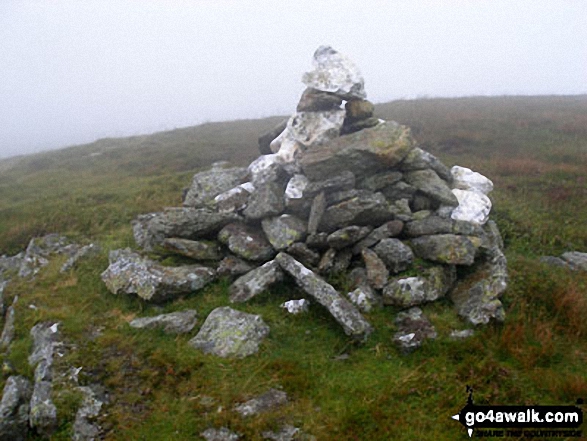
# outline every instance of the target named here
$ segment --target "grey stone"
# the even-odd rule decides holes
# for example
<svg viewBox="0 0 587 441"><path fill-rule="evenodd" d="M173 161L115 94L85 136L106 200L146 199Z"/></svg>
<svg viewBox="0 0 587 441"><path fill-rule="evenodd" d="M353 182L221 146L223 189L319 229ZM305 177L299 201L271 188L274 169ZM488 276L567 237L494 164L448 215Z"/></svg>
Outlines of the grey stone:
<svg viewBox="0 0 587 441"><path fill-rule="evenodd" d="M346 115L345 125L349 125L354 122L367 119L372 117L374 112L374 105L370 101L361 99L353 99L348 101L347 101L345 105Z"/></svg>
<svg viewBox="0 0 587 441"><path fill-rule="evenodd" d="M472 329L466 329L464 330L455 330L451 331L449 335L450 339L455 340L461 340L472 337L474 334L474 330Z"/></svg>
<svg viewBox="0 0 587 441"><path fill-rule="evenodd" d="M279 265L273 260L272 260L238 278L230 287L230 301L233 303L240 303L245 302L269 288L273 284L283 279L283 273Z"/></svg>
<svg viewBox="0 0 587 441"><path fill-rule="evenodd" d="M384 196L380 193L373 193L365 190L361 190L358 195L352 198L331 206L326 209L319 226L320 230L329 232L350 225L378 225L393 219L393 213Z"/></svg>
<svg viewBox="0 0 587 441"><path fill-rule="evenodd" d="M183 311L178 311L166 314L163 314L152 317L145 317L133 319L129 324L131 327L139 329L151 329L162 328L165 333L172 334L182 334L189 333L195 326L197 322L197 310L185 310Z"/></svg>
<svg viewBox="0 0 587 441"><path fill-rule="evenodd" d="M367 248L362 250L362 256L367 272L367 279L370 286L376 289L382 289L387 283L389 272L384 262L379 257L375 251Z"/></svg>
<svg viewBox="0 0 587 441"><path fill-rule="evenodd" d="M275 441L292 441L302 439L298 436L300 433L300 429L290 425L285 425L277 432L272 432L268 431L262 432L263 439Z"/></svg>
<svg viewBox="0 0 587 441"><path fill-rule="evenodd" d="M406 199L410 200L414 195L417 189L403 181L400 181L396 183L386 187L381 190L384 195L389 201L393 201L402 199Z"/></svg>
<svg viewBox="0 0 587 441"><path fill-rule="evenodd" d="M273 182L268 182L257 188L250 196L247 207L243 211L244 216L248 219L256 220L271 216L275 216L281 214L285 208L284 191L281 185Z"/></svg>
<svg viewBox="0 0 587 441"><path fill-rule="evenodd" d="M367 236L371 232L373 228L369 226L358 226L355 225L351 226L345 227L330 234L327 239L327 242L330 247L336 249L341 249L354 244Z"/></svg>
<svg viewBox="0 0 587 441"><path fill-rule="evenodd" d="M357 186L358 189L363 189L371 191L378 191L390 186L401 180L403 176L401 172L395 171L384 171L379 173L369 176L363 179Z"/></svg>
<svg viewBox="0 0 587 441"><path fill-rule="evenodd" d="M306 148L313 146L320 146L339 136L344 121L345 111L341 109L330 109L332 110L302 112L298 112L293 115L288 122L284 138L284 142L288 138L302 145Z"/></svg>
<svg viewBox="0 0 587 441"><path fill-rule="evenodd" d="M285 272L291 275L295 280L297 285L309 294L319 303L326 308L343 328L344 332L348 335L361 339L365 339L372 331L372 327L352 304L341 296L333 287L294 259L285 253L282 252L277 255L276 260Z"/></svg>
<svg viewBox="0 0 587 441"><path fill-rule="evenodd" d="M328 245L327 240L328 234L324 232L319 232L321 233L311 234L306 238L306 243L310 248L318 250L324 250L328 249Z"/></svg>
<svg viewBox="0 0 587 441"><path fill-rule="evenodd" d="M57 254L74 254L78 246L72 245L66 237L56 234L49 234L44 236L31 239L22 258L18 274L21 278L35 276L41 268L45 267L49 262L48 258L52 255Z"/></svg>
<svg viewBox="0 0 587 441"><path fill-rule="evenodd" d="M400 199L392 202L389 206L389 210L394 218L404 222L408 222L414 219L414 218L409 205L409 201L406 199Z"/></svg>
<svg viewBox="0 0 587 441"><path fill-rule="evenodd" d="M15 311L14 306L10 306L7 311L5 317L4 321L4 325L2 333L0 337L0 350L7 350L12 342L14 338L15 330Z"/></svg>
<svg viewBox="0 0 587 441"><path fill-rule="evenodd" d="M261 395L235 407L234 410L243 417L249 417L270 411L287 404L288 400L287 394L285 392L272 388Z"/></svg>
<svg viewBox="0 0 587 441"><path fill-rule="evenodd" d="M331 272L334 274L342 273L346 272L350 265L353 256L350 248L344 248L346 249L337 250L334 260Z"/></svg>
<svg viewBox="0 0 587 441"><path fill-rule="evenodd" d="M386 122L375 117L371 117L369 118L357 121L343 125L341 131L341 135L345 135L354 133L359 131L377 126Z"/></svg>
<svg viewBox="0 0 587 441"><path fill-rule="evenodd" d="M298 103L296 110L298 112L313 112L333 110L339 109L342 102L341 98L331 93L325 92L310 88L304 89L304 91Z"/></svg>
<svg viewBox="0 0 587 441"><path fill-rule="evenodd" d="M236 213L245 209L248 203L251 194L256 190L253 183L247 182L217 195L213 200L214 204L213 205L218 212L225 213Z"/></svg>
<svg viewBox="0 0 587 441"><path fill-rule="evenodd" d="M446 264L465 265L473 265L477 249L468 237L449 234L443 234L439 235L421 236L410 241L414 253L419 257L424 259Z"/></svg>
<svg viewBox="0 0 587 441"><path fill-rule="evenodd" d="M437 202L431 200L430 198L419 192L416 192L413 197L411 203L411 209L416 212L427 210L432 210L437 204Z"/></svg>
<svg viewBox="0 0 587 441"><path fill-rule="evenodd" d="M456 281L456 271L454 266L447 267L435 267L425 271L421 276L402 278L391 280L385 287L383 291L383 304L396 306L402 308L408 308L437 300L445 296Z"/></svg>
<svg viewBox="0 0 587 441"><path fill-rule="evenodd" d="M567 262L572 269L587 271L587 253L577 252L576 250L571 252L566 252L561 255L561 259Z"/></svg>
<svg viewBox="0 0 587 441"><path fill-rule="evenodd" d="M570 267L569 263L562 259L558 257L552 256L541 256L539 260L543 263L553 266L565 268L569 268Z"/></svg>
<svg viewBox="0 0 587 441"><path fill-rule="evenodd" d="M100 395L94 391L92 387L85 386L77 388L83 395L83 399L81 405L77 411L73 427L73 432L72 441L93 441L101 439L102 430L95 420L99 417L104 402Z"/></svg>
<svg viewBox="0 0 587 441"><path fill-rule="evenodd" d="M393 340L403 352L410 352L421 346L424 340L429 339L434 339L438 336L434 327L426 317L422 313L421 309L416 306L406 311L398 313L395 322L398 329L394 336Z"/></svg>
<svg viewBox="0 0 587 441"><path fill-rule="evenodd" d="M141 256L128 249L112 250L109 255L110 265L101 276L108 289L114 294L136 295L144 300L152 302L160 302L197 291L215 279L215 271L207 267L196 265L177 267L165 267Z"/></svg>
<svg viewBox="0 0 587 441"><path fill-rule="evenodd" d="M163 247L168 250L181 255L197 260L218 260L222 259L222 253L218 244L212 241L196 241L187 239L173 238L168 238L163 241Z"/></svg>
<svg viewBox="0 0 587 441"><path fill-rule="evenodd" d="M267 218L262 220L262 228L267 238L273 247L275 249L279 251L284 250L295 242L297 242L305 240L307 227L305 222L297 217L289 214L285 214L277 217Z"/></svg>
<svg viewBox="0 0 587 441"><path fill-rule="evenodd" d="M412 221L421 221L425 219L430 217L433 213L429 210L422 210L412 213Z"/></svg>
<svg viewBox="0 0 587 441"><path fill-rule="evenodd" d="M428 235L452 233L453 231L453 221L436 216L430 216L420 220L416 220L406 223L404 230L404 234L409 237L415 237Z"/></svg>
<svg viewBox="0 0 587 441"><path fill-rule="evenodd" d="M31 384L25 377L19 376L11 376L6 381L3 391L2 399L0 403L0 440L5 441L23 441L27 438L29 417L29 405L32 392L32 388Z"/></svg>
<svg viewBox="0 0 587 441"><path fill-rule="evenodd" d="M326 209L326 202L325 193L321 192L313 198L308 221L308 233L313 234L317 233L322 218Z"/></svg>
<svg viewBox="0 0 587 441"><path fill-rule="evenodd" d="M234 223L226 226L220 231L218 237L219 241L226 245L230 251L238 256L251 261L257 261L264 262L269 260L274 256L275 252L273 248L266 238L262 230L254 228L251 226L240 223Z"/></svg>
<svg viewBox="0 0 587 441"><path fill-rule="evenodd" d="M347 295L350 301L358 307L362 311L366 312L370 312L374 307L380 306L381 302L380 298L373 290L370 286L366 285L361 285Z"/></svg>
<svg viewBox="0 0 587 441"><path fill-rule="evenodd" d="M205 353L225 358L243 358L258 352L260 344L269 333L270 329L259 315L249 314L235 310L229 307L220 307L211 312L197 335L188 342L191 346L201 350Z"/></svg>
<svg viewBox="0 0 587 441"><path fill-rule="evenodd" d="M284 161L278 154L269 154L267 155L262 155L252 162L251 163L248 168L251 182L255 188L258 188L269 182L281 184L289 177L284 167Z"/></svg>
<svg viewBox="0 0 587 441"><path fill-rule="evenodd" d="M58 342L59 330L58 332L59 323L49 322L42 322L37 324L31 329L30 334L33 340L33 344L31 354L28 359L29 365L34 368L36 367L35 376L36 381L52 381L52 370L54 349Z"/></svg>
<svg viewBox="0 0 587 441"><path fill-rule="evenodd" d="M201 207L213 201L216 196L226 191L231 189L244 182L247 176L248 172L246 168L237 167L233 168L223 168L220 166L213 166L212 169L195 174L193 177L191 185L186 195L183 205L187 207Z"/></svg>
<svg viewBox="0 0 587 441"><path fill-rule="evenodd" d="M437 158L433 155L417 147L409 153L399 167L403 171L407 171L424 170L429 168L435 171L437 175L445 181L451 183L453 179L453 175L449 169Z"/></svg>
<svg viewBox="0 0 587 441"><path fill-rule="evenodd" d="M349 170L345 170L338 174L330 176L326 176L323 180L317 180L309 181L304 191L304 196L311 197L323 192L330 193L337 191L346 191L354 188L356 181L354 173Z"/></svg>
<svg viewBox="0 0 587 441"><path fill-rule="evenodd" d="M233 432L226 428L223 427L219 429L210 428L200 434L207 441L237 441L241 438L237 433Z"/></svg>
<svg viewBox="0 0 587 441"><path fill-rule="evenodd" d="M281 307L285 309L288 313L296 315L302 313L307 312L309 308L309 301L305 299L301 299L297 300L292 300L284 302Z"/></svg>
<svg viewBox="0 0 587 441"><path fill-rule="evenodd" d="M388 122L352 134L336 138L324 145L309 148L300 159L300 164L306 176L311 180L321 180L337 175L346 170L352 171L358 178L388 169L401 161L415 145L408 128L393 122Z"/></svg>
<svg viewBox="0 0 587 441"><path fill-rule="evenodd" d="M316 266L319 262L320 258L320 254L314 251L308 247L305 243L298 242L293 244L286 249L287 253L306 266L312 267Z"/></svg>
<svg viewBox="0 0 587 441"><path fill-rule="evenodd" d="M67 260L62 266L59 273L65 273L70 270L76 266L78 261L80 260L96 254L100 251L100 246L93 244L86 245L80 248L70 257Z"/></svg>
<svg viewBox="0 0 587 441"><path fill-rule="evenodd" d="M455 220L464 221L479 225L483 225L487 222L492 206L490 199L485 194L475 191L455 189L451 191L456 197L459 203L459 205L451 212L451 218Z"/></svg>
<svg viewBox="0 0 587 441"><path fill-rule="evenodd" d="M274 127L274 128L260 136L258 139L259 150L262 155L265 155L273 153L270 147L271 142L284 131L287 125L287 119L285 119Z"/></svg>
<svg viewBox="0 0 587 441"><path fill-rule="evenodd" d="M440 178L436 172L430 169L407 172L403 175L406 182L434 200L442 204L452 206L458 206L458 201L446 182Z"/></svg>
<svg viewBox="0 0 587 441"><path fill-rule="evenodd" d="M414 255L410 247L405 244L398 239L392 238L387 238L381 240L373 249L378 256L386 265L390 272L397 273L406 270L413 263Z"/></svg>
<svg viewBox="0 0 587 441"><path fill-rule="evenodd" d="M51 398L52 390L52 383L49 381L37 381L34 386L33 392L30 403L30 408L29 423L30 427L45 438L49 438L57 427L57 409Z"/></svg>
<svg viewBox="0 0 587 441"><path fill-rule="evenodd" d="M334 267L336 255L337 255L337 251L333 248L329 248L322 256L319 262L318 267L318 271L322 274L328 274L332 272Z"/></svg>
<svg viewBox="0 0 587 441"><path fill-rule="evenodd" d="M383 239L396 237L401 233L404 227L404 223L398 220L394 220L385 223L382 225L376 228L367 236L356 244L353 248L353 253L358 254L365 248L369 248L376 244Z"/></svg>
<svg viewBox="0 0 587 441"><path fill-rule="evenodd" d="M235 277L246 273L252 270L254 267L252 264L240 258L233 255L228 255L220 262L216 272L219 277Z"/></svg>

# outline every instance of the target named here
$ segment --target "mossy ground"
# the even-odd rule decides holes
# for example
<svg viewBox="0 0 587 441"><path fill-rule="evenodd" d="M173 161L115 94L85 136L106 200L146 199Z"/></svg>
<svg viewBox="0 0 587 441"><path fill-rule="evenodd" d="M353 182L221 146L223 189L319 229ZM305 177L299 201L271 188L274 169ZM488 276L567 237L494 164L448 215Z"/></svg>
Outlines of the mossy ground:
<svg viewBox="0 0 587 441"><path fill-rule="evenodd" d="M134 245L130 224L135 215L180 204L181 189L189 184L193 173L222 158L243 165L257 156L256 137L276 124L277 119L221 123L128 139L99 141L93 144L11 160L11 168L0 166L0 253L13 254L24 248L30 237L52 232L64 233L81 242L98 241L104 250L66 274L58 273L63 258L57 258L33 281L14 281L5 291L7 301L18 294L16 338L9 359L19 373L32 377L27 361L30 348L29 329L40 320L61 320L61 332L69 347L62 364L83 368L79 375L81 383L102 382L111 394L104 422L109 440L197 439L199 433L211 426L225 426L244 435L244 439L260 439L260 433L290 423L323 440L359 440L468 439L461 425L450 419L466 402L466 385L472 386L477 404L572 404L579 398L587 399L587 275L540 264L537 257L572 250L587 251L587 179L587 97L437 99L395 102L377 106L376 116L410 125L421 146L440 157L447 165L460 164L489 176L495 184L493 217L504 235L511 279L503 300L508 315L504 324L482 327L467 341L450 341L448 332L465 327L445 299L423 308L439 332L439 338L406 357L392 344L394 308L385 308L366 315L377 330L363 346L348 340L334 320L321 308L314 306L306 316L290 316L278 307L283 301L303 296L295 287L284 283L237 309L262 315L272 330L257 356L228 361L202 354L188 346L190 336L170 336L161 332L133 330L127 323L134 317L195 307L201 322L215 307L228 305L228 281L221 281L191 296L158 307L109 293L100 279L110 249ZM260 416L242 420L231 408L271 387L283 388L292 400L287 406ZM60 427L53 439L69 439L78 396L65 394L60 396ZM344 277L333 281L343 287Z"/></svg>

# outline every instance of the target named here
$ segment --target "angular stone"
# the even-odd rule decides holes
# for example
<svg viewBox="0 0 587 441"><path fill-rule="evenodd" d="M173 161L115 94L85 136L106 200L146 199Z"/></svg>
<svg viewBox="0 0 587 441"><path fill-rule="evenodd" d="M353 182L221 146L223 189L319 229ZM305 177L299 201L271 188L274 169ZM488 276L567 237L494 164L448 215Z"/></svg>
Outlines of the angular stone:
<svg viewBox="0 0 587 441"><path fill-rule="evenodd" d="M246 273L250 271L254 268L253 265L240 258L233 255L229 255L224 258L219 264L217 271L217 275L220 277L226 277L224 276L233 277L238 276Z"/></svg>
<svg viewBox="0 0 587 441"><path fill-rule="evenodd" d="M370 312L374 308L381 305L381 300L379 296L372 290L370 286L366 285L361 285L351 292L348 293L348 297L351 302L355 305L362 311L366 312Z"/></svg>
<svg viewBox="0 0 587 441"><path fill-rule="evenodd" d="M285 392L272 388L263 394L235 407L234 410L242 416L240 417L248 417L271 411L288 403L288 398Z"/></svg>
<svg viewBox="0 0 587 441"><path fill-rule="evenodd" d="M287 248L287 253L306 266L313 267L317 265L320 260L320 254L314 251L308 247L305 243L298 242L293 244Z"/></svg>
<svg viewBox="0 0 587 441"><path fill-rule="evenodd" d="M371 233L362 240L357 243L353 248L353 253L358 254L365 248L369 248L376 244L381 240L387 238L392 238L398 236L402 231L404 227L404 223L398 220L394 220L385 223L379 227L374 229Z"/></svg>
<svg viewBox="0 0 587 441"><path fill-rule="evenodd" d="M373 249L378 256L386 265L390 272L397 273L406 270L413 263L414 255L409 246L397 239L391 238L387 238L381 240Z"/></svg>
<svg viewBox="0 0 587 441"><path fill-rule="evenodd" d="M413 197L411 203L411 209L415 212L426 210L431 210L438 206L438 203L430 198L419 192L416 192Z"/></svg>
<svg viewBox="0 0 587 441"><path fill-rule="evenodd" d="M352 251L348 248L344 248L346 249L337 250L336 254L334 258L333 265L331 271L334 274L338 274L346 272L350 265L352 258Z"/></svg>
<svg viewBox="0 0 587 441"><path fill-rule="evenodd" d="M195 174L193 178L192 183L185 197L183 204L184 206L198 208L210 203L216 196L231 189L244 182L247 176L247 169L242 167L228 168L223 168L219 166L213 166L212 169Z"/></svg>
<svg viewBox="0 0 587 441"><path fill-rule="evenodd" d="M260 344L271 331L260 316L241 312L228 307L220 307L211 312L197 335L188 342L191 346L204 352L226 358L243 358L258 352Z"/></svg>
<svg viewBox="0 0 587 441"><path fill-rule="evenodd" d="M326 209L326 202L325 193L321 192L313 198L308 221L308 234L316 234L321 221L323 216Z"/></svg>
<svg viewBox="0 0 587 441"><path fill-rule="evenodd" d="M541 256L539 260L541 261L539 262L552 266L564 268L570 268L570 267L569 263L562 259L558 257L552 256Z"/></svg>
<svg viewBox="0 0 587 441"><path fill-rule="evenodd" d="M65 273L70 270L76 266L79 260L87 258L90 256L95 255L100 251L100 247L98 245L91 243L80 248L63 264L60 270L60 273Z"/></svg>
<svg viewBox="0 0 587 441"><path fill-rule="evenodd" d="M267 218L262 220L262 228L267 238L275 250L280 251L285 249L295 242L303 241L306 236L306 222L292 215L285 214L277 217Z"/></svg>
<svg viewBox="0 0 587 441"><path fill-rule="evenodd" d="M29 418L29 404L32 393L32 387L30 382L25 377L19 376L10 376L6 381L3 391L2 399L0 403L0 439L8 441L23 441L27 438Z"/></svg>
<svg viewBox="0 0 587 441"><path fill-rule="evenodd" d="M404 234L409 237L416 237L428 235L453 233L453 224L450 220L441 218L436 216L429 216L427 218L406 223L404 230Z"/></svg>
<svg viewBox="0 0 587 441"><path fill-rule="evenodd" d="M384 304L391 305L402 308L408 308L437 300L446 295L456 280L456 271L454 267L436 267L428 270L420 276L403 278L391 280L385 287L383 291L383 300Z"/></svg>
<svg viewBox="0 0 587 441"><path fill-rule="evenodd" d="M283 279L283 273L279 265L273 260L272 260L238 278L230 287L230 301L233 303L240 303L245 302L257 295L267 290L273 284Z"/></svg>
<svg viewBox="0 0 587 441"><path fill-rule="evenodd" d="M385 171L367 177L360 182L357 186L358 189L363 189L371 191L378 191L384 188L392 185L401 180L403 176L401 172L393 171Z"/></svg>
<svg viewBox="0 0 587 441"><path fill-rule="evenodd" d="M163 241L163 247L168 250L181 255L197 260L221 260L223 255L218 244L211 241L195 241L186 239L172 238L168 238Z"/></svg>
<svg viewBox="0 0 587 441"><path fill-rule="evenodd" d="M306 176L311 180L322 180L339 174L346 170L351 171L357 176L363 177L392 167L402 160L414 146L415 143L408 128L393 122L389 122L348 135L336 138L324 145L309 148L300 160L300 164Z"/></svg>
<svg viewBox="0 0 587 441"><path fill-rule="evenodd" d="M266 155L272 153L270 146L271 142L282 133L285 129L287 125L287 119L285 119L274 127L274 128L260 136L258 139L259 150L262 155Z"/></svg>
<svg viewBox="0 0 587 441"><path fill-rule="evenodd" d="M294 141L299 143L306 148L313 146L320 146L339 136L344 121L345 111L341 109L315 112L298 112L292 116L288 122L287 127L286 138L289 137Z"/></svg>
<svg viewBox="0 0 587 441"><path fill-rule="evenodd" d="M304 193L309 183L309 181L304 175L300 174L295 174L288 182L286 187L285 192L286 205L290 206L294 202L304 199Z"/></svg>
<svg viewBox="0 0 587 441"><path fill-rule="evenodd" d="M284 192L281 185L273 182L267 182L252 193L249 199L247 207L243 211L244 216L248 219L256 220L271 216L275 216L281 214L285 208Z"/></svg>
<svg viewBox="0 0 587 441"><path fill-rule="evenodd" d="M39 381L35 383L30 403L30 407L29 424L31 428L44 437L48 439L57 427L57 409L51 398L52 390L52 383L49 381Z"/></svg>
<svg viewBox="0 0 587 441"><path fill-rule="evenodd" d="M79 387L78 389L84 396L80 407L77 411L73 427L73 432L72 441L93 441L101 438L102 430L95 420L99 417L104 401L92 387L87 387Z"/></svg>
<svg viewBox="0 0 587 441"><path fill-rule="evenodd" d="M152 317L145 317L133 319L129 324L132 327L138 329L152 329L161 328L165 333L172 334L180 334L189 333L195 326L197 322L197 310L185 310L183 311L178 311L166 314L163 314Z"/></svg>
<svg viewBox="0 0 587 441"><path fill-rule="evenodd" d="M587 271L587 253L578 252L573 250L572 252L566 252L561 255L561 257L572 269L579 270Z"/></svg>
<svg viewBox="0 0 587 441"><path fill-rule="evenodd" d="M309 302L305 299L301 299L297 300L292 300L282 303L281 307L285 309L288 313L296 315L302 313L307 312L309 308Z"/></svg>
<svg viewBox="0 0 587 441"><path fill-rule="evenodd" d="M353 189L355 185L356 181L354 173L348 170L346 170L337 175L328 177L322 180L310 181L304 191L304 196L312 197L322 192L329 193L337 191L344 191Z"/></svg>
<svg viewBox="0 0 587 441"><path fill-rule="evenodd" d="M137 244L147 251L152 251L155 246L161 245L165 238L175 237L176 238L193 239L213 233L219 230L225 225L240 219L239 215L232 213L218 213L205 208L198 209L185 207L179 207L175 208L169 208L162 212L152 213L138 216L132 223L134 237Z"/></svg>
<svg viewBox="0 0 587 441"><path fill-rule="evenodd" d="M385 198L381 193L374 193L363 190L360 190L358 195L327 208L322 218L319 228L322 231L333 231L342 227L353 225L379 225L394 218L390 207Z"/></svg>
<svg viewBox="0 0 587 441"><path fill-rule="evenodd" d="M354 99L346 102L345 107L346 113L346 117L345 124L352 124L352 123L360 120L364 120L373 116L374 110L374 106L371 102L367 100L358 99Z"/></svg>
<svg viewBox="0 0 587 441"><path fill-rule="evenodd" d="M221 429L210 428L206 430L200 434L206 441L238 441L241 437L237 434L224 427L220 428Z"/></svg>
<svg viewBox="0 0 587 441"><path fill-rule="evenodd" d="M328 274L333 272L333 270L337 253L335 249L329 248L322 256L318 265L318 270L320 274Z"/></svg>
<svg viewBox="0 0 587 441"><path fill-rule="evenodd" d="M450 169L443 164L440 160L433 155L417 147L409 153L399 167L403 171L425 170L429 168L435 171L439 177L449 183L454 179Z"/></svg>
<svg viewBox="0 0 587 441"><path fill-rule="evenodd" d="M57 254L66 254L73 255L78 248L78 246L71 244L66 237L56 234L49 234L41 237L36 237L30 240L24 255L20 261L18 276L22 278L35 276L41 268L45 267L49 262L48 258L52 255Z"/></svg>
<svg viewBox="0 0 587 441"><path fill-rule="evenodd" d="M318 250L327 250L328 246L327 240L328 234L324 232L314 234L310 234L307 238L306 243L310 248Z"/></svg>
<svg viewBox="0 0 587 441"><path fill-rule="evenodd" d="M455 189L451 190L458 200L459 204L452 212L451 217L454 220L465 221L479 225L483 225L487 222L492 206L490 199L485 195L477 191L461 190Z"/></svg>
<svg viewBox="0 0 587 441"><path fill-rule="evenodd" d="M359 131L377 126L377 125L385 123L385 121L375 117L371 117L369 118L357 121L343 125L341 131L341 135L346 135L354 133Z"/></svg>
<svg viewBox="0 0 587 441"><path fill-rule="evenodd" d="M319 303L326 308L343 328L344 332L348 335L362 339L366 338L373 330L371 326L353 305L345 299L329 284L291 257L285 253L282 252L277 255L276 260L280 265L284 271L291 275L295 280L297 285L309 294Z"/></svg>
<svg viewBox="0 0 587 441"><path fill-rule="evenodd" d="M219 232L218 240L227 246L231 252L238 256L251 261L259 261L264 262L269 260L274 256L275 252L273 248L266 238L263 232L250 226L240 223L234 223L226 226Z"/></svg>
<svg viewBox="0 0 587 441"><path fill-rule="evenodd" d="M358 226L355 225L351 226L345 227L330 234L327 239L327 242L330 247L338 250L354 244L360 240L364 238L372 231L372 227L368 226Z"/></svg>
<svg viewBox="0 0 587 441"><path fill-rule="evenodd" d="M342 99L331 93L325 92L307 87L304 91L298 103L296 110L298 112L314 112L334 110L339 109L342 102Z"/></svg>
<svg viewBox="0 0 587 441"><path fill-rule="evenodd" d="M329 46L320 46L315 52L313 58L313 64L314 70L303 75L302 80L307 87L334 94L345 100L349 100L354 98L363 99L367 97L364 88L364 80L360 72L356 66L349 58L335 50Z"/></svg>
<svg viewBox="0 0 587 441"><path fill-rule="evenodd" d="M395 219L404 222L408 222L414 219L414 214L412 214L409 204L409 201L406 199L401 199L395 201L389 205L389 210L392 214Z"/></svg>
<svg viewBox="0 0 587 441"><path fill-rule="evenodd" d="M390 201L394 201L398 200L405 199L411 200L416 192L416 188L410 185L403 181L400 181L396 183L386 187L381 190L385 197Z"/></svg>
<svg viewBox="0 0 587 441"><path fill-rule="evenodd" d="M217 195L214 199L214 205L217 211L223 213L233 213L242 211L246 207L251 194L256 190L252 183L247 182Z"/></svg>
<svg viewBox="0 0 587 441"><path fill-rule="evenodd" d="M385 264L373 250L366 248L362 250L362 256L367 272L367 278L369 285L376 289L382 289L387 282L389 276L389 272Z"/></svg>
<svg viewBox="0 0 587 441"><path fill-rule="evenodd" d="M474 330L472 329L467 329L463 330L454 330L449 334L449 338L452 340L461 340L472 337L474 334Z"/></svg>
<svg viewBox="0 0 587 441"><path fill-rule="evenodd" d="M300 437L300 429L290 425L284 425L279 432L272 432L268 431L262 432L263 439L267 440L278 441L292 441L299 440L312 441L309 437ZM313 441L316 441L315 438Z"/></svg>
<svg viewBox="0 0 587 441"><path fill-rule="evenodd" d="M59 323L49 322L41 322L32 327L30 333L33 340L33 344L31 354L28 359L29 365L34 368L38 368L41 364L41 369L35 369L35 381L52 381L53 352L58 339L58 331Z"/></svg>
<svg viewBox="0 0 587 441"><path fill-rule="evenodd" d="M434 327L426 317L422 313L421 309L416 306L406 311L398 313L395 322L398 329L393 339L400 349L405 352L410 352L421 346L424 340L429 339L434 339L438 336Z"/></svg>
<svg viewBox="0 0 587 441"><path fill-rule="evenodd" d="M108 289L114 294L121 294L136 295L144 300L152 302L160 302L199 290L215 279L215 271L207 267L196 265L177 267L165 267L141 256L128 249L110 251L109 257L110 265L101 276Z"/></svg>
<svg viewBox="0 0 587 441"><path fill-rule="evenodd" d="M414 252L417 256L424 259L446 264L457 265L469 265L473 264L477 249L468 237L449 234L438 235L422 236L411 240L411 245Z"/></svg>
<svg viewBox="0 0 587 441"><path fill-rule="evenodd" d="M7 311L4 318L4 325L2 333L0 337L0 350L4 351L4 350L8 349L14 338L15 330L15 311L14 306L10 306Z"/></svg>
<svg viewBox="0 0 587 441"><path fill-rule="evenodd" d="M269 154L267 155L262 155L248 165L248 170L251 182L255 188L258 188L269 182L280 183L288 178L288 175L284 168L284 161L278 154Z"/></svg>
<svg viewBox="0 0 587 441"><path fill-rule="evenodd" d="M458 201L456 197L451 191L446 182L440 178L436 172L430 169L418 170L405 173L404 176L405 181L423 193L439 203L451 206L458 206Z"/></svg>
<svg viewBox="0 0 587 441"><path fill-rule="evenodd" d="M454 166L450 171L453 178L453 187L456 189L476 191L486 195L493 190L493 184L491 180L482 175L467 168L458 166Z"/></svg>

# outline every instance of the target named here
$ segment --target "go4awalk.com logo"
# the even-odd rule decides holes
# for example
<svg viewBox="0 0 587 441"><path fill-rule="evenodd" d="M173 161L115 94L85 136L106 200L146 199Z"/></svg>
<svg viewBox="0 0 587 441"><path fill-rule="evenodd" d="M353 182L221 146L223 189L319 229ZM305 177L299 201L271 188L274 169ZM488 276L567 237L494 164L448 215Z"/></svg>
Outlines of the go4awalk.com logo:
<svg viewBox="0 0 587 441"><path fill-rule="evenodd" d="M468 398L467 403L452 419L460 422L467 430L468 434L471 438L475 432L475 437L507 437L505 436L532 438L555 438L582 437L582 431L578 429L583 423L583 410L576 406L504 406L474 405L472 395L472 389L467 385ZM579 399L577 405L583 404L583 400Z"/></svg>

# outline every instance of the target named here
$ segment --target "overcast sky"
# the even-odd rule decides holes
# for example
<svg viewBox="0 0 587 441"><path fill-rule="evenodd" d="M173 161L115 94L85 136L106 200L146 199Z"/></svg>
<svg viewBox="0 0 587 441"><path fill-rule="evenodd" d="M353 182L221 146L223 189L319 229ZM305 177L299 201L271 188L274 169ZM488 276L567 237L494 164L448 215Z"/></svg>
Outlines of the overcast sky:
<svg viewBox="0 0 587 441"><path fill-rule="evenodd" d="M292 112L304 88L300 75L311 68L312 53L319 45L328 44L353 59L364 75L369 100L376 102L418 97L520 94L587 94L587 1L583 0L407 0L403 1L311 0L284 1L266 0L135 0L58 0L48 1L0 0L0 157L89 142L100 138L142 134L212 121L259 117Z"/></svg>

